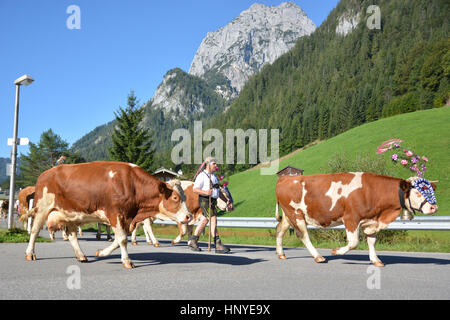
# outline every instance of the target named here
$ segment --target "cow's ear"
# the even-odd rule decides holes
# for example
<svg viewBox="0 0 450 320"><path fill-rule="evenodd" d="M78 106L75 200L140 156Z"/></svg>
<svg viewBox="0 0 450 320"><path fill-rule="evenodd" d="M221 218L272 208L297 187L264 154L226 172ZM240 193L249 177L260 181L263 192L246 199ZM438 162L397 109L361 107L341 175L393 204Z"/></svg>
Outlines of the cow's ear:
<svg viewBox="0 0 450 320"><path fill-rule="evenodd" d="M164 194L165 199L168 199L171 195L173 191L173 190L169 188L165 182L161 182L159 185L159 191L163 196Z"/></svg>
<svg viewBox="0 0 450 320"><path fill-rule="evenodd" d="M401 180L399 186L402 191L406 193L407 192L411 189L411 183L405 180Z"/></svg>
<svg viewBox="0 0 450 320"><path fill-rule="evenodd" d="M436 186L437 188L436 184L432 183L431 184L431 185L433 189L433 191L436 191Z"/></svg>

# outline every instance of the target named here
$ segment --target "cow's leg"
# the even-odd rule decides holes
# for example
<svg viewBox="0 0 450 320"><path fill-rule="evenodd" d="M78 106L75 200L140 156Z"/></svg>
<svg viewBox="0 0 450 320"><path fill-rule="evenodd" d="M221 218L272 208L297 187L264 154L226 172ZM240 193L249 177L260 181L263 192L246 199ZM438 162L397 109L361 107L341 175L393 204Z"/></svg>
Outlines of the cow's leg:
<svg viewBox="0 0 450 320"><path fill-rule="evenodd" d="M68 237L69 241L73 248L75 253L75 256L79 262L86 262L88 261L86 257L82 251L79 245L77 237L77 227L71 226L67 228Z"/></svg>
<svg viewBox="0 0 450 320"><path fill-rule="evenodd" d="M146 239L148 244L153 244L155 248L156 247L160 247L160 244L156 238L153 233L151 224L152 224L151 220L152 219L148 218L144 220L144 226L143 228L146 235Z"/></svg>
<svg viewBox="0 0 450 320"><path fill-rule="evenodd" d="M80 227L78 227L78 232L79 236L83 236L82 228Z"/></svg>
<svg viewBox="0 0 450 320"><path fill-rule="evenodd" d="M40 231L43 227L47 216L47 212L41 211L38 210L34 217L33 222L31 229L30 238L29 243L26 250L26 260L36 260L36 256L34 251L35 243L36 240L40 232Z"/></svg>
<svg viewBox="0 0 450 320"><path fill-rule="evenodd" d="M64 227L61 229L63 240L64 241L68 241L69 239L69 237L67 233L66 227Z"/></svg>
<svg viewBox="0 0 450 320"><path fill-rule="evenodd" d="M95 256L100 257L102 257L109 256L115 249L119 248L119 244L116 239L112 242L111 246L110 244L107 248L101 250L97 250L95 254Z"/></svg>
<svg viewBox="0 0 450 320"><path fill-rule="evenodd" d="M327 260L322 256L320 255L316 249L312 244L310 240L305 220L303 219L296 219L297 225L296 223L297 228L295 228L297 232L297 236L301 239L303 243L315 260L315 262L320 263L324 262Z"/></svg>
<svg viewBox="0 0 450 320"><path fill-rule="evenodd" d="M286 258L282 245L282 242L285 232L289 229L290 225L287 219L283 213L283 215L281 220L278 224L276 228L276 252L278 256L279 259L285 260Z"/></svg>
<svg viewBox="0 0 450 320"><path fill-rule="evenodd" d="M348 244L344 247L338 248L333 249L332 252L333 255L343 255L345 254L349 251L358 247L359 243L359 226L352 232L346 229L346 232Z"/></svg>
<svg viewBox="0 0 450 320"><path fill-rule="evenodd" d="M97 223L97 228L96 239L99 240L101 239L101 231L102 225L101 223Z"/></svg>
<svg viewBox="0 0 450 320"><path fill-rule="evenodd" d="M143 222L138 222L137 224L136 222L135 228L134 228L132 233L131 238L132 245L138 245L136 237L138 228L142 223ZM144 232L145 234L145 230L144 228Z"/></svg>
<svg viewBox="0 0 450 320"><path fill-rule="evenodd" d="M136 226L132 232L131 237L131 241L132 245L136 245L138 244L136 238L137 228Z"/></svg>
<svg viewBox="0 0 450 320"><path fill-rule="evenodd" d="M131 261L128 255L127 248L127 242L128 242L126 230L119 224L121 223L117 223L116 227L112 227L115 234L115 240L119 245L121 249L121 257L122 263L124 268L131 269L129 268L134 268L134 264Z"/></svg>
<svg viewBox="0 0 450 320"><path fill-rule="evenodd" d="M376 235L375 233L371 235L367 235L367 241L369 250L369 254L370 260L375 266L380 267L384 267L384 265L378 257L377 257L375 249L376 239Z"/></svg>
<svg viewBox="0 0 450 320"><path fill-rule="evenodd" d="M106 230L107 234L107 240L108 242L112 242L113 240L111 236L111 226L109 225L105 225Z"/></svg>
<svg viewBox="0 0 450 320"><path fill-rule="evenodd" d="M176 238L172 240L172 245L178 244L186 233L187 231L187 229L186 224L182 224L178 222L177 221L177 225L178 227L179 233Z"/></svg>

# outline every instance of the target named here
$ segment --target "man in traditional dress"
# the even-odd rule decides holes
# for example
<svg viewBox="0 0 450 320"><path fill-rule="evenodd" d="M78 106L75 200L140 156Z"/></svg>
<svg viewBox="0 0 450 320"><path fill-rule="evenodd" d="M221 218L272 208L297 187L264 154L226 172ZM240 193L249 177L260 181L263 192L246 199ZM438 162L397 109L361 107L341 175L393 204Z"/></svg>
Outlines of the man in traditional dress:
<svg viewBox="0 0 450 320"><path fill-rule="evenodd" d="M189 237L189 246L194 251L201 251L201 249L198 245L198 240L201 233L207 224L209 214L211 219L210 228L211 235L214 239L215 251L217 253L227 253L231 250L222 243L219 237L217 227L217 214L216 207L217 199L219 196L219 181L214 172L216 171L217 165L216 159L208 156L203 165L206 167L196 176L193 188L194 193L199 194L199 205L202 210L203 217L202 215L200 222L195 231L193 236Z"/></svg>

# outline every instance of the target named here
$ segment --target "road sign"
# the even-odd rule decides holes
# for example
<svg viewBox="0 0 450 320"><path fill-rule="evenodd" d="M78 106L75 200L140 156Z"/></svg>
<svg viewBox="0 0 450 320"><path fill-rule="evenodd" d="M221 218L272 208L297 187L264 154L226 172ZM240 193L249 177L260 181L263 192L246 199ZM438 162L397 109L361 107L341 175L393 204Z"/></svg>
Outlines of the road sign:
<svg viewBox="0 0 450 320"><path fill-rule="evenodd" d="M29 139L27 138L19 138L18 140L18 144L21 145L28 145L29 143ZM8 138L7 144L11 146L12 146L13 142L13 138Z"/></svg>

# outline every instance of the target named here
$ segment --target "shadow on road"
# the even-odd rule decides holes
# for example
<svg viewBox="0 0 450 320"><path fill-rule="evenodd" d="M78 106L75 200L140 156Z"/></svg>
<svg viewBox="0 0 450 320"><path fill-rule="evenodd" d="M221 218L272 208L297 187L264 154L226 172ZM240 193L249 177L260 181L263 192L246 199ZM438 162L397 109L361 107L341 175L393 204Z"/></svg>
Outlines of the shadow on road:
<svg viewBox="0 0 450 320"><path fill-rule="evenodd" d="M222 255L211 253L180 253L158 252L146 252L144 253L130 253L129 255L131 260L136 263L136 268L152 265L176 264L199 263L213 263L238 266L249 265L265 261L264 259L251 259L243 257L234 256L231 254L226 254ZM90 258L90 262L94 262L97 260L110 260L112 261L107 263L120 264L121 255L113 254L107 257L95 257L96 260L93 260L94 256ZM147 262L149 263L142 264L139 262Z"/></svg>
<svg viewBox="0 0 450 320"><path fill-rule="evenodd" d="M385 265L402 264L427 264L446 265L450 265L450 259L444 259L424 257L415 257L413 252L411 256L377 255ZM346 260L348 264L368 264L370 263L368 255L362 254L349 254L341 256L335 256L333 255L324 257L329 261L341 259Z"/></svg>

